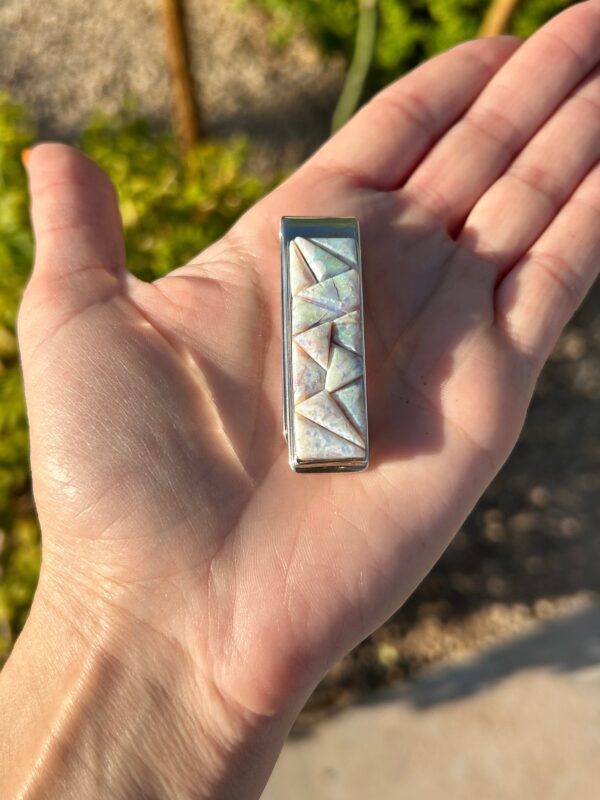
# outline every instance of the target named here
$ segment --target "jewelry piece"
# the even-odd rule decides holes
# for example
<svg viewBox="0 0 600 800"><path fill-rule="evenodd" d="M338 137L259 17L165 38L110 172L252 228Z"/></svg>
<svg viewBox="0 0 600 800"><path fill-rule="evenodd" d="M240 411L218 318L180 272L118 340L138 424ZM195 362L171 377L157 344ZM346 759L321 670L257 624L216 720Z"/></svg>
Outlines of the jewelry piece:
<svg viewBox="0 0 600 800"><path fill-rule="evenodd" d="M363 471L368 465L368 442L361 263L358 222L355 218L299 217L283 217L281 223L282 305L283 349L283 430L288 443L290 467L297 472Z"/></svg>

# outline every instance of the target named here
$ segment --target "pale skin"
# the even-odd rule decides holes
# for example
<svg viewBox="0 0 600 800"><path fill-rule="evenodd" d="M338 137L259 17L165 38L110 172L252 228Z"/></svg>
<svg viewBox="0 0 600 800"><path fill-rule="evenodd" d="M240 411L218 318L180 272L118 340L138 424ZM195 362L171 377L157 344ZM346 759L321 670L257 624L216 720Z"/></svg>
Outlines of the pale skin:
<svg viewBox="0 0 600 800"><path fill-rule="evenodd" d="M437 560L517 440L539 371L561 331L594 280L600 258L600 5L592 0L565 11L524 44L512 37L467 43L430 61L380 94L283 185L252 208L221 241L154 284L143 284L127 274L116 194L102 171L76 150L55 143L36 146L28 160L37 259L20 312L19 331L30 425L34 489L43 535L43 569L30 618L0 678L0 795L4 798L258 798L297 712L327 668L396 610ZM364 266L371 467L361 474L293 474L281 432L279 221L282 215L356 216L360 220Z"/></svg>

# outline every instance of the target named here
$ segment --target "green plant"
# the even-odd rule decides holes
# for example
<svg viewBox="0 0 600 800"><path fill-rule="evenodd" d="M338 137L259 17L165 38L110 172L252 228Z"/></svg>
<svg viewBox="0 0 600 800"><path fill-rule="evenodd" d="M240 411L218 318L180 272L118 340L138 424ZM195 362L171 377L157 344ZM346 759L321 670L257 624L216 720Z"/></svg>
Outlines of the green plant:
<svg viewBox="0 0 600 800"><path fill-rule="evenodd" d="M129 268L140 278L150 280L187 261L194 253L203 249L222 235L245 209L258 199L265 190L264 182L244 169L248 148L244 137L235 137L225 144L206 140L197 145L183 158L173 134L157 132L144 120L129 113L115 121L98 115L82 136L82 148L108 172L118 189L127 247Z"/></svg>
<svg viewBox="0 0 600 800"><path fill-rule="evenodd" d="M33 251L33 244L29 228L26 180L20 161L20 151L31 143L32 131L21 108L4 96L0 96L0 656L8 647L14 630L18 630L23 624L36 583L39 564L39 546L36 526L27 497L29 472L27 427L16 340L16 315L21 293L29 272Z"/></svg>
<svg viewBox="0 0 600 800"><path fill-rule="evenodd" d="M81 147L107 170L119 190L130 269L139 277L148 281L183 263L224 233L244 210L261 196L265 189L264 182L246 170L247 143L240 137L225 143L203 141L183 157L172 134L157 132L131 111L116 119L97 116L82 136ZM31 501L27 425L16 339L16 318L19 301L30 270L33 254L33 242L29 224L26 176L20 161L21 150L33 142L33 130L23 109L5 96L0 96L0 660L7 654L14 638L24 624L36 584L40 561L39 534Z"/></svg>
<svg viewBox="0 0 600 800"><path fill-rule="evenodd" d="M371 90L384 85L413 67L422 60L461 41L476 35L490 0L378 0L379 20L370 80ZM298 29L307 30L325 54L342 54L348 61L352 55L358 20L358 0L251 0L270 14L273 36L279 41L290 39ZM555 13L572 4L573 0L521 0L511 22L511 31L522 36L528 36Z"/></svg>

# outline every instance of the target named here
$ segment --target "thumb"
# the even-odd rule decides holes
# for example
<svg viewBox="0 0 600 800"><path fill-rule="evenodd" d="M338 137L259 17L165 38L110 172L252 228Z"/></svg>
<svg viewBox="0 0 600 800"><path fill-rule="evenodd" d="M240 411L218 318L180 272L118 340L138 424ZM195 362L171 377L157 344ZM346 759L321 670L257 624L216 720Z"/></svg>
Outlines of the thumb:
<svg viewBox="0 0 600 800"><path fill-rule="evenodd" d="M30 328L35 330L35 338L43 338L70 317L79 313L89 305L106 300L123 291L126 276L124 242L116 192L109 178L94 162L74 148L60 144L41 144L28 151L24 160L28 173L31 201L31 216L35 240L35 260L33 272L24 297L19 320L20 338L29 339Z"/></svg>

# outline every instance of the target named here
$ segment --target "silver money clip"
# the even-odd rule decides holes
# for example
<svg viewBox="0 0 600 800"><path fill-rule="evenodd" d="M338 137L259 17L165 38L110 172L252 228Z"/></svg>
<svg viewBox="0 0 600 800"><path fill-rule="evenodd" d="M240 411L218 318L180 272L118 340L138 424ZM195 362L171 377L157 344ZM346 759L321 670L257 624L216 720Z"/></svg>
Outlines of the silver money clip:
<svg viewBox="0 0 600 800"><path fill-rule="evenodd" d="M297 472L324 472L357 471L367 469L369 455L364 336L362 271L358 221L354 218L304 217L283 217L281 223L283 399L283 431L288 444L290 467Z"/></svg>

